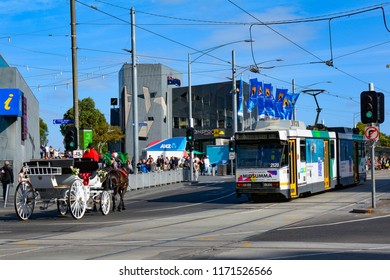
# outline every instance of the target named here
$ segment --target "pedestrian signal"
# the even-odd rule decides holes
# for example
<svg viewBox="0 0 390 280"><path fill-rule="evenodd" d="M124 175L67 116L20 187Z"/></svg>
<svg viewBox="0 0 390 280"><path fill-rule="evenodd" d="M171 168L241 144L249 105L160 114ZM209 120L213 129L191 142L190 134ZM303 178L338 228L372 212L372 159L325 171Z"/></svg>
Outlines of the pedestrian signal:
<svg viewBox="0 0 390 280"><path fill-rule="evenodd" d="M231 140L229 142L229 152L235 153L235 142Z"/></svg>

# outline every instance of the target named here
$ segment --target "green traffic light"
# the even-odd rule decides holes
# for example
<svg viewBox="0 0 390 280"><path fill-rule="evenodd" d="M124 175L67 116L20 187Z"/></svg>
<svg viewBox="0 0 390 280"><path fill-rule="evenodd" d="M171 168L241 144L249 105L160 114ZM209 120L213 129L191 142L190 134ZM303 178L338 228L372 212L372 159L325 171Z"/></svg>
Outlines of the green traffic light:
<svg viewBox="0 0 390 280"><path fill-rule="evenodd" d="M371 111L367 111L369 112L366 112L366 116L367 118L371 118L373 115Z"/></svg>

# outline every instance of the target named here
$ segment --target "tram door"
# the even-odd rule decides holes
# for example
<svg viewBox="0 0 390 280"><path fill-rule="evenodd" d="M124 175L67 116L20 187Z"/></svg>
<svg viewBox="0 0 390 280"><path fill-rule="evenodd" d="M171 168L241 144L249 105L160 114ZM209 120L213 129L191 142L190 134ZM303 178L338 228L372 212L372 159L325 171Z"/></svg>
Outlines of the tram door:
<svg viewBox="0 0 390 280"><path fill-rule="evenodd" d="M328 140L324 140L324 187L325 189L329 189L330 187L330 165L329 146L329 142Z"/></svg>
<svg viewBox="0 0 390 280"><path fill-rule="evenodd" d="M298 196L297 187L297 159L296 140L294 139L290 140L289 141L289 167L290 171L289 175L290 183L290 194L291 198L295 198Z"/></svg>
<svg viewBox="0 0 390 280"><path fill-rule="evenodd" d="M357 142L354 142L354 153L353 166L354 180L355 184L358 184L360 179L359 176L359 150L358 152L359 147Z"/></svg>

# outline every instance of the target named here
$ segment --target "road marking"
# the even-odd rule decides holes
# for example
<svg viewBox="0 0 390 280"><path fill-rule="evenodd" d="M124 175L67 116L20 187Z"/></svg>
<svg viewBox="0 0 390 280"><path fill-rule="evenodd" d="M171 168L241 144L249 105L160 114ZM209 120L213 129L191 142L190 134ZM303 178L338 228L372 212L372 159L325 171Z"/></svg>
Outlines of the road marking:
<svg viewBox="0 0 390 280"><path fill-rule="evenodd" d="M331 223L320 224L314 225L300 226L292 227L288 227L276 229L274 229L278 231L289 230L299 229L310 228L321 227L337 225L352 223L357 222L367 221L377 219L390 217L390 214L387 215L375 217L370 217L361 219L353 220L349 220Z"/></svg>
<svg viewBox="0 0 390 280"><path fill-rule="evenodd" d="M135 211L133 212L139 213L146 212L150 212L159 211L176 209L185 208L191 207L203 204L212 202L223 199L230 196L235 194L235 192L233 192L229 194L224 196L209 200L207 200L202 202L186 205L171 207L160 208L154 209L145 210Z"/></svg>

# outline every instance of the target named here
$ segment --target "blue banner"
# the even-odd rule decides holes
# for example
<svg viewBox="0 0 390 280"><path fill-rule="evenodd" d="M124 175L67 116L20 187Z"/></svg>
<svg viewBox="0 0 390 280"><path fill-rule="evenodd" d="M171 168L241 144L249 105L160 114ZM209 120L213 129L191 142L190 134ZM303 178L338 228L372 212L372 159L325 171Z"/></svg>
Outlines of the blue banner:
<svg viewBox="0 0 390 280"><path fill-rule="evenodd" d="M249 99L247 103L247 109L250 114L252 112L254 107L257 103L257 87L258 83L257 78L253 78L255 79L250 79L250 94Z"/></svg>
<svg viewBox="0 0 390 280"><path fill-rule="evenodd" d="M263 90L263 84L262 82L258 82L257 87L257 97L258 115L258 120L266 118L265 117L265 96Z"/></svg>
<svg viewBox="0 0 390 280"><path fill-rule="evenodd" d="M275 112L275 118L278 119L283 119L281 120L287 119L286 117L286 113L285 109L286 107L285 98L287 98L287 94L288 90L286 89L280 89L276 88L276 93Z"/></svg>
<svg viewBox="0 0 390 280"><path fill-rule="evenodd" d="M23 93L18 89L0 89L0 116L16 116L21 117L22 115L22 99Z"/></svg>
<svg viewBox="0 0 390 280"><path fill-rule="evenodd" d="M266 118L270 119L274 119L275 117L275 100L272 91L273 91L273 87L272 84L264 84L265 102L265 112Z"/></svg>

